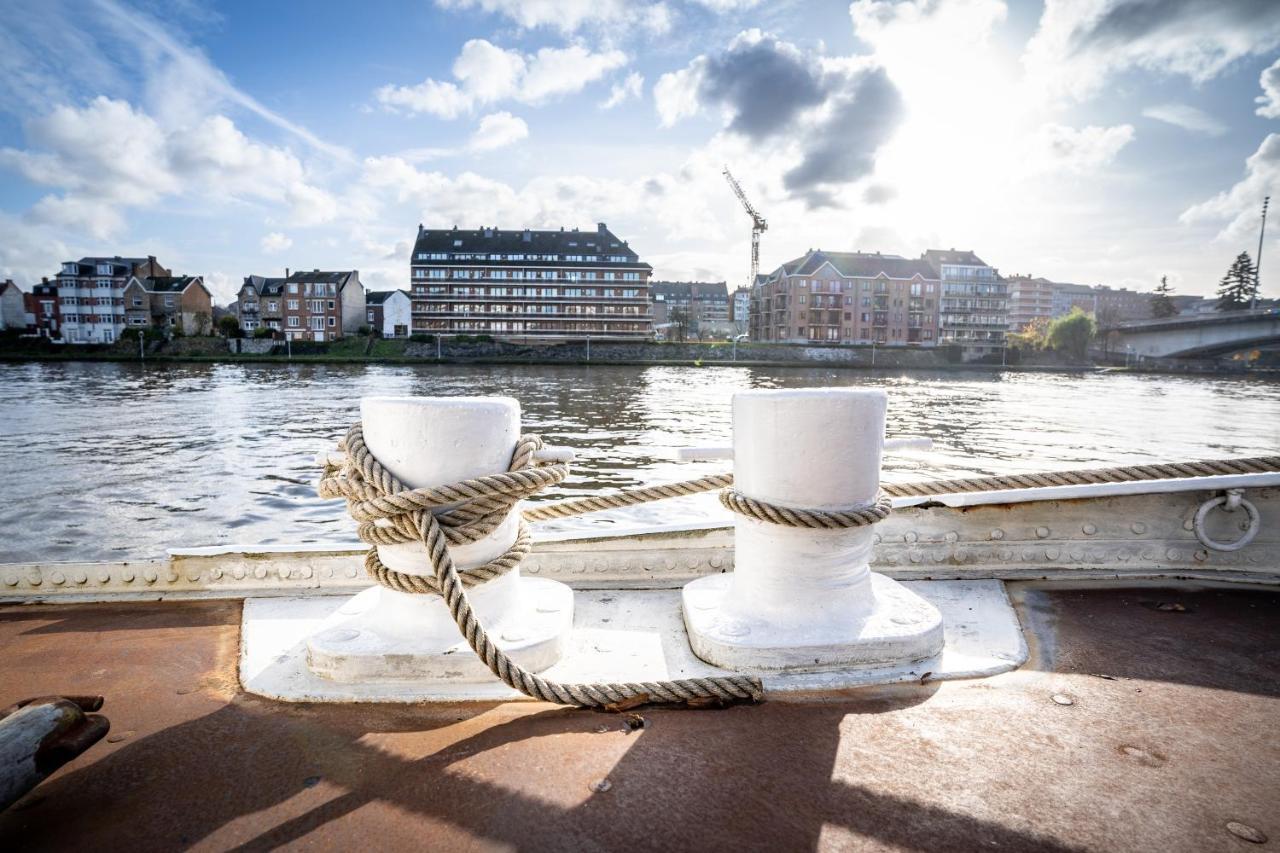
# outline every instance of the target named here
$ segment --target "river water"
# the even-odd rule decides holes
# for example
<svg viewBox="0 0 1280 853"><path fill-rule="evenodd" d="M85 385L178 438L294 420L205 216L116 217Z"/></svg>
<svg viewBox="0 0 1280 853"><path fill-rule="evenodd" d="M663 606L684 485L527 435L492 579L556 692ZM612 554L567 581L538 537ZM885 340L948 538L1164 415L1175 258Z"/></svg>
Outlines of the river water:
<svg viewBox="0 0 1280 853"><path fill-rule="evenodd" d="M152 365L73 363L0 364L0 563L41 560L113 560L161 556L169 546L354 541L354 527L340 502L323 502L314 495L315 453L328 449L357 415L361 395L511 395L523 404L525 429L577 450L573 476L546 497L560 498L654 482L689 478L724 469L728 463L675 463L668 458L672 447L729 443L730 395L746 388L879 387L889 391L889 434L929 436L936 442L933 454L886 458L886 481L991 474L1152 461L1275 454L1280 448L1280 383L1234 378L969 372L907 373L795 368L568 366ZM539 525L539 529L618 530L655 523L728 518L711 494Z"/></svg>

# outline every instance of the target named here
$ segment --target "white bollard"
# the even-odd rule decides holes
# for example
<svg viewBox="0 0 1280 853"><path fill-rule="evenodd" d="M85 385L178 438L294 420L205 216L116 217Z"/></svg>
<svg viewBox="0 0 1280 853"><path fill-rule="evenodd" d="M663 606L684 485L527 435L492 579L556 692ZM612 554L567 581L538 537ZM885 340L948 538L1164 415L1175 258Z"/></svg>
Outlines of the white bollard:
<svg viewBox="0 0 1280 853"><path fill-rule="evenodd" d="M505 689L466 645L441 596L401 593L378 585L357 595L308 640L308 667L317 675L340 682L394 679L437 680L453 682L489 681ZM416 489L507 471L521 430L519 402L510 398L371 397L362 399L361 412L365 443L376 458L403 483ZM564 584L544 579L521 578L518 567L496 579L467 589L478 618L498 644L521 665L537 672L552 665L563 655L573 617L573 592ZM517 538L520 509L518 505L501 525L485 538L450 550L458 569L481 565L504 553ZM377 546L382 563L399 572L428 576L433 573L423 546L417 542Z"/></svg>
<svg viewBox="0 0 1280 853"><path fill-rule="evenodd" d="M701 578L687 585L683 592L684 618L694 653L711 664L738 670L817 670L922 660L942 650L942 618L935 607L893 580L868 570L875 533L874 525L835 531L791 528L737 515L735 519L735 572ZM794 508L837 510L866 506L877 498L887 399L883 391L850 388L739 392L733 396L734 487L748 497Z"/></svg>

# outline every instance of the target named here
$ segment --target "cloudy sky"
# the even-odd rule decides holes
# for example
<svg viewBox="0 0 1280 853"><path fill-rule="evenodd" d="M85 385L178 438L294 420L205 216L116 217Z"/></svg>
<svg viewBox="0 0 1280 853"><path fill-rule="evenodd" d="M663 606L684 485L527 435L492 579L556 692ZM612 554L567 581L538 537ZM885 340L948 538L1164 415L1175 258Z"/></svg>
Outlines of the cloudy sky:
<svg viewBox="0 0 1280 853"><path fill-rule="evenodd" d="M0 0L0 273L28 286L67 259L89 254L155 255L179 272L202 274L224 301L244 275L293 268L358 268L370 287L405 287L415 226L582 227L605 221L665 277L746 281L750 224L720 174L728 163L770 223L761 254L766 269L814 248L918 254L928 247L973 249L1003 272L1147 289L1165 274L1181 293L1209 293L1238 251L1256 251L1259 202L1280 183L1280 4L1267 0L864 0L828 3L779 0L428 0L282 3L140 0ZM1280 219L1264 255L1263 292L1280 296Z"/></svg>

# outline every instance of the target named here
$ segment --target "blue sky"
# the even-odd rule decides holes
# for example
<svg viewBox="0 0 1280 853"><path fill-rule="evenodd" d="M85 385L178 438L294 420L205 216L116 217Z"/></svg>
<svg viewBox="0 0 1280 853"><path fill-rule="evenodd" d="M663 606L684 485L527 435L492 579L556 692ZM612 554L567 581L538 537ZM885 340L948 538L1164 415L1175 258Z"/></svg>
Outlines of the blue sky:
<svg viewBox="0 0 1280 853"><path fill-rule="evenodd" d="M1256 252L1258 207L1280 178L1280 4L1269 0L863 0L827 3L748 0L370 0L360 3L220 3L125 0L0 0L0 273L26 287L66 259L89 254L154 254L179 272L202 274L224 301L244 275L293 268L359 268L370 287L404 287L415 226L588 227L605 220L666 278L746 280L749 226L719 172L727 162L771 224L761 251L766 269L814 248L917 254L930 247L973 249L1004 272L1147 289L1165 274L1181 293L1209 293L1239 250ZM1278 222L1264 257L1263 292L1280 296L1280 228Z"/></svg>

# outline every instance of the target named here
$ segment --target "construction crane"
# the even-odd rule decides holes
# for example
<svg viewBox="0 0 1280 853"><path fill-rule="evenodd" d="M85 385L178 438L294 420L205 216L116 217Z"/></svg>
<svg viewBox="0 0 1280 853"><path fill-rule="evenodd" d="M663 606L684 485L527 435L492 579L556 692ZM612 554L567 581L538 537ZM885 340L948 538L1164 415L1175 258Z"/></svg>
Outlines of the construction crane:
<svg viewBox="0 0 1280 853"><path fill-rule="evenodd" d="M743 207L752 220L750 276L748 282L748 288L754 288L758 274L759 266L759 256L760 236L768 227L767 222L749 201L743 190L726 165L722 172Z"/></svg>

